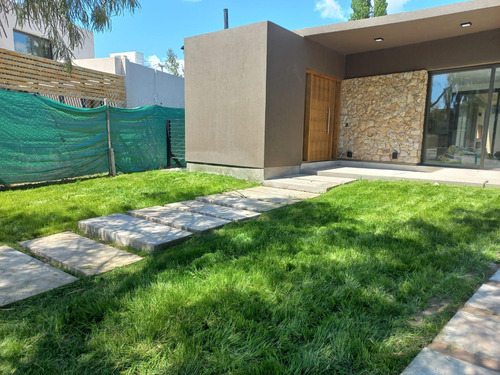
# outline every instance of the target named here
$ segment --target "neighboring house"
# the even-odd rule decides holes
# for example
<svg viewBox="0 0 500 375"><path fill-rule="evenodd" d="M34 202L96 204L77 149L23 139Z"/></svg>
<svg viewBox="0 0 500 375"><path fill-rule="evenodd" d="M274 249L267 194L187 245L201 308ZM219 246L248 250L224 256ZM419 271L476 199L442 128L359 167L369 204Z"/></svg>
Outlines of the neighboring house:
<svg viewBox="0 0 500 375"><path fill-rule="evenodd" d="M184 78L175 76L144 66L144 57L142 53L136 52L112 53L109 58L79 59L74 61L74 64L78 66L124 76L127 98L127 107L130 108L152 105L158 105L166 107L184 108Z"/></svg>
<svg viewBox="0 0 500 375"><path fill-rule="evenodd" d="M342 159L392 163L436 165L470 168L500 168L500 2L496 0L476 0L451 5L294 31L287 30L267 21L185 39L186 81L186 158L189 170L204 170L258 179L298 172L302 163Z"/></svg>
<svg viewBox="0 0 500 375"><path fill-rule="evenodd" d="M16 21L15 16L11 15L7 15L6 20L2 17L2 23L5 33L1 29L0 34L0 48L33 55L50 59L54 59L50 42L46 36L44 31L26 24L21 29ZM78 59L85 58L94 58L94 37L91 31L85 30L86 36L81 47L73 49L74 57Z"/></svg>
<svg viewBox="0 0 500 375"><path fill-rule="evenodd" d="M54 57L51 44L44 31L26 24L22 29L16 22L16 17L1 15L4 30L0 30L0 63L1 67L0 82L0 89L33 93L41 95L75 107L91 108L101 106L106 101L111 105L121 107L125 106L125 88L123 76L114 75L73 66L70 71L64 62L54 61ZM84 30L86 36L81 47L73 50L74 56L78 58L94 58L94 40L92 31Z"/></svg>

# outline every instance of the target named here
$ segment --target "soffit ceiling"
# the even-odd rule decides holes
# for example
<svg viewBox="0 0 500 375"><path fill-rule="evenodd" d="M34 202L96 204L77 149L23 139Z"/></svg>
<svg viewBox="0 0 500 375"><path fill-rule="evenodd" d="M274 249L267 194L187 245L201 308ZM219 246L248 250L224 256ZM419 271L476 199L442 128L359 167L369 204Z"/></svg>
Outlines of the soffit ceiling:
<svg viewBox="0 0 500 375"><path fill-rule="evenodd" d="M460 3L415 11L361 20L303 29L293 31L306 38L317 42L329 48L346 55L395 47L460 36L500 28L500 0L474 0ZM472 26L464 28L460 26L465 22L472 22ZM377 37L385 38L383 42L374 42Z"/></svg>

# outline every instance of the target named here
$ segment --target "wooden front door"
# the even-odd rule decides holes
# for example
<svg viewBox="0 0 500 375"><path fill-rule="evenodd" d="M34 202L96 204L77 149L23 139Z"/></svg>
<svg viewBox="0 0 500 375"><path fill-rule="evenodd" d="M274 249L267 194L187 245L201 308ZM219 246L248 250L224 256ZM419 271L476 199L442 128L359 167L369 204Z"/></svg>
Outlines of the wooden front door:
<svg viewBox="0 0 500 375"><path fill-rule="evenodd" d="M304 138L303 161L322 161L336 159L337 153L338 126L340 106L340 80L315 72L307 70L307 75L305 117Z"/></svg>

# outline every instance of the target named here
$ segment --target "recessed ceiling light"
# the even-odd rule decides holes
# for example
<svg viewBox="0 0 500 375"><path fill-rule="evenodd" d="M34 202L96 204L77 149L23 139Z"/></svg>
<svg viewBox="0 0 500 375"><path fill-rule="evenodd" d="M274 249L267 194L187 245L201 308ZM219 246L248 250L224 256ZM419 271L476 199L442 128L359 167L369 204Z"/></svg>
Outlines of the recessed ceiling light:
<svg viewBox="0 0 500 375"><path fill-rule="evenodd" d="M374 41L379 42L383 42L384 40L385 39L381 37L378 37L374 38Z"/></svg>
<svg viewBox="0 0 500 375"><path fill-rule="evenodd" d="M466 23L461 23L461 27L465 28L468 27L472 26L472 23L470 22L464 22Z"/></svg>

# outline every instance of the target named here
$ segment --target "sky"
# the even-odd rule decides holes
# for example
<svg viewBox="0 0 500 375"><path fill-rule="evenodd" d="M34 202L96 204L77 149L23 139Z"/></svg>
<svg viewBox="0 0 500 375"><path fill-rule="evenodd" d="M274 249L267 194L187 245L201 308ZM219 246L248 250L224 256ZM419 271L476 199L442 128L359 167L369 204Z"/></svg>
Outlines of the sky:
<svg viewBox="0 0 500 375"><path fill-rule="evenodd" d="M184 38L223 29L223 8L229 9L229 28L267 20L291 30L323 25L347 21L351 12L350 6L351 0L194 0L139 0L141 8L134 13L117 16L112 19L112 31L94 34L95 48L95 57L108 57L110 53L134 51L142 52L146 58L151 57L161 60L166 57L166 51L170 48L176 53L179 59L183 59L183 50ZM388 0L388 13L392 14L460 2L456 0Z"/></svg>

